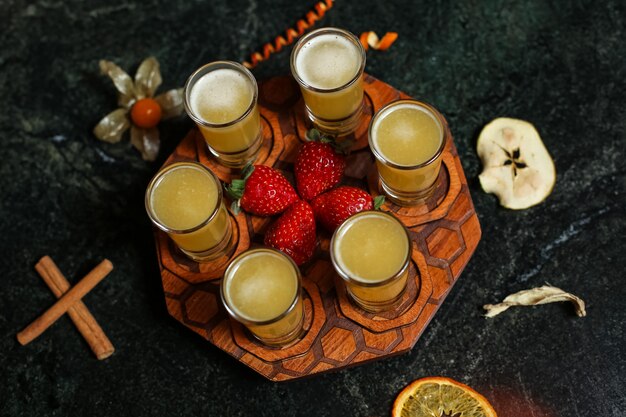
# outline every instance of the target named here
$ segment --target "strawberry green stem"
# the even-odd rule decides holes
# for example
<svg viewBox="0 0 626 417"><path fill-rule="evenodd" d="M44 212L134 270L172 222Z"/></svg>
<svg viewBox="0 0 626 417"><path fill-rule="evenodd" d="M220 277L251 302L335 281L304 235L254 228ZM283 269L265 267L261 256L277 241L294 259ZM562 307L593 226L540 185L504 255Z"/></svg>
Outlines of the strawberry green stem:
<svg viewBox="0 0 626 417"><path fill-rule="evenodd" d="M385 200L385 196L384 195L380 195L374 198L374 210L380 210L381 206L384 204Z"/></svg>
<svg viewBox="0 0 626 417"><path fill-rule="evenodd" d="M334 150L337 154L347 155L354 144L353 140L344 139L340 141L337 137L325 134L314 128L312 128L305 133L305 139L310 142L315 142L326 143L330 145Z"/></svg>
<svg viewBox="0 0 626 417"><path fill-rule="evenodd" d="M245 189L245 185L247 180L254 171L254 167L251 163L247 163L242 170L242 179L238 179L232 180L231 185L224 184L224 189L227 194L233 201L231 205L231 211L237 216L241 210L240 201L243 196Z"/></svg>

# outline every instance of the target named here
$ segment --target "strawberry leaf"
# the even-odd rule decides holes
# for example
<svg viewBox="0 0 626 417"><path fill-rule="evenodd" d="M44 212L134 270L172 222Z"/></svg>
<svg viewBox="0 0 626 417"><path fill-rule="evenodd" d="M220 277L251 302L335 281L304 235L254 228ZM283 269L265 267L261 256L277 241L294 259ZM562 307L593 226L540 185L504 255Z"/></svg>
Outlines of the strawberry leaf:
<svg viewBox="0 0 626 417"><path fill-rule="evenodd" d="M308 130L305 135L306 140L309 141L313 142L320 141L322 135L320 131L314 128Z"/></svg>
<svg viewBox="0 0 626 417"><path fill-rule="evenodd" d="M251 163L247 163L242 170L242 178L244 182L248 179L253 172L254 171L254 167Z"/></svg>
<svg viewBox="0 0 626 417"><path fill-rule="evenodd" d="M233 200L237 201L242 198L245 188L245 181L241 179L234 179L230 185L224 185L224 188L229 197Z"/></svg>
<svg viewBox="0 0 626 417"><path fill-rule="evenodd" d="M339 141L335 140L331 145L332 145L335 152L340 154L345 155L349 154L350 150L352 147L354 143L354 141L349 139L345 139L341 141Z"/></svg>
<svg viewBox="0 0 626 417"><path fill-rule="evenodd" d="M385 196L384 195L380 195L374 198L374 210L380 210L381 206L384 204L385 200Z"/></svg>
<svg viewBox="0 0 626 417"><path fill-rule="evenodd" d="M237 201L233 201L231 205L231 211L234 215L238 215L239 214L241 210L239 202L239 200L235 200Z"/></svg>
<svg viewBox="0 0 626 417"><path fill-rule="evenodd" d="M338 138L334 136L323 133L316 129L312 128L306 132L305 139L310 142L314 142L325 143L331 145L334 151L339 154L343 155L347 155L352 147L355 141L348 139L338 140Z"/></svg>

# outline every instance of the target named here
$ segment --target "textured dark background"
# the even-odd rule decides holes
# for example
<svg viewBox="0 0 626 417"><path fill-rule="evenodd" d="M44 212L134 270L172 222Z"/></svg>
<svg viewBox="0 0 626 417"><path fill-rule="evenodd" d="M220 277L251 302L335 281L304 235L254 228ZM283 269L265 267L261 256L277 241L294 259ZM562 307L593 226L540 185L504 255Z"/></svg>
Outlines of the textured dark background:
<svg viewBox="0 0 626 417"><path fill-rule="evenodd" d="M0 415L126 415L387 416L396 393L411 380L428 375L445 375L470 384L492 401L501 416L626 416L626 324L625 237L626 9L623 1L339 1L320 24L343 27L357 34L366 30L399 32L399 39L388 52L369 52L366 71L415 97L435 104L449 120L483 228L483 238L473 259L411 353L333 374L285 384L270 383L172 320L166 313L149 222L143 208L143 194L149 178L193 124L186 118L162 123L163 148L158 162L146 164L126 142L116 145L101 143L90 132L101 117L115 108L116 96L110 80L99 75L97 60L107 58L133 73L142 59L152 54L159 59L164 80L161 90L181 86L189 74L201 64L218 59L240 60L305 14L314 2L270 1L110 1L2 0L0 6ZM534 122L555 160L558 176L555 190L544 204L518 213L500 208L495 198L482 192L476 179L481 167L474 149L477 134L485 123L498 116L518 117ZM52 303L54 298L32 268L43 254L50 254L73 283L105 256L113 261L116 270L84 299L118 349L114 356L100 363L66 317L27 347L18 346L14 335ZM588 301L588 318L576 318L570 305L563 304L512 310L492 320L483 319L480 305L546 282L570 290ZM254 71L258 79L288 72L288 51L276 55Z"/></svg>

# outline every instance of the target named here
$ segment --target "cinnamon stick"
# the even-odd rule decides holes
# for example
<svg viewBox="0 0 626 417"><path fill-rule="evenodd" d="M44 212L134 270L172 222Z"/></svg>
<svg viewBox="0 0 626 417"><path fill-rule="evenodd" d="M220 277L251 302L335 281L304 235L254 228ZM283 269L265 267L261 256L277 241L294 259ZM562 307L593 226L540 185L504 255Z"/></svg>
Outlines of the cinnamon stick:
<svg viewBox="0 0 626 417"><path fill-rule="evenodd" d="M113 269L113 265L109 260L105 259L91 271L78 283L59 298L55 304L17 335L18 341L23 345L29 343L41 334L79 300L83 297L109 273Z"/></svg>
<svg viewBox="0 0 626 417"><path fill-rule="evenodd" d="M114 347L102 329L84 303L79 300L68 309L67 313L74 324L86 341L95 355L100 360L105 359L112 355L115 351ZM59 298L70 289L70 284L54 262L49 256L43 256L34 267L56 297Z"/></svg>

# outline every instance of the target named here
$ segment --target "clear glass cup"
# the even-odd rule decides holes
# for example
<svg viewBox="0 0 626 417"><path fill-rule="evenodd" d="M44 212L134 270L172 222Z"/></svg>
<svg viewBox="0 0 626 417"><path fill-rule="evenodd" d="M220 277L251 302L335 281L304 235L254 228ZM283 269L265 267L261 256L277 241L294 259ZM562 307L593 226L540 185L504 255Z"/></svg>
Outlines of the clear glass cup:
<svg viewBox="0 0 626 417"><path fill-rule="evenodd" d="M326 133L339 136L351 133L358 127L363 110L363 75L366 59L365 51L358 38L350 32L336 28L322 28L313 31L302 37L296 44L292 52L290 62L292 74L300 86L304 101L307 116L318 129Z"/></svg>
<svg viewBox="0 0 626 417"><path fill-rule="evenodd" d="M398 305L406 289L411 255L411 241L407 230L401 222L391 214L380 211L365 211L353 215L337 228L331 240L330 249L331 261L336 271L345 283L348 295L362 309L371 312L379 312L392 309Z"/></svg>
<svg viewBox="0 0 626 417"><path fill-rule="evenodd" d="M302 296L301 276L298 267L290 257L272 248L262 247L243 252L234 259L225 271L221 284L221 296L223 304L231 317L242 324L262 343L272 346L281 346L292 342L302 334L304 322L304 306Z"/></svg>
<svg viewBox="0 0 626 417"><path fill-rule="evenodd" d="M203 66L194 72L188 79L184 88L184 103L186 111L197 125L204 138L210 153L215 156L220 163L228 167L240 168L256 159L262 146L262 128L258 105L258 86L254 77L242 64L229 61L216 61Z"/></svg>
<svg viewBox="0 0 626 417"><path fill-rule="evenodd" d="M193 162L179 162L167 166L160 170L149 183L145 196L145 205L148 215L155 226L167 233L185 255L195 261L204 262L216 259L230 252L234 245L231 221L225 206L221 184L215 174L201 164Z"/></svg>
<svg viewBox="0 0 626 417"><path fill-rule="evenodd" d="M443 151L445 147L445 119L436 109L428 104L415 100L398 100L387 105L378 111L371 120L369 128L369 146L375 158L382 189L392 202L404 206L417 204L422 202L432 195L436 187L441 165Z"/></svg>

